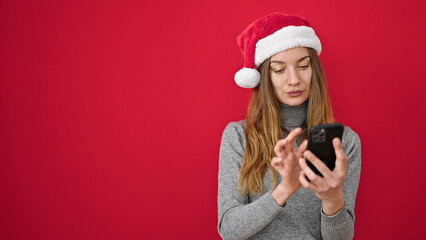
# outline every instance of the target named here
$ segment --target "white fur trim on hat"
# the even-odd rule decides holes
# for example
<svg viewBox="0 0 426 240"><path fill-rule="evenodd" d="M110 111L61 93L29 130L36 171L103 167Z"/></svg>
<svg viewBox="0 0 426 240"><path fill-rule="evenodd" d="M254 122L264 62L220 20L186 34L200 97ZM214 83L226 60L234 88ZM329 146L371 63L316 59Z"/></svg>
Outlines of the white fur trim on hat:
<svg viewBox="0 0 426 240"><path fill-rule="evenodd" d="M234 78L237 85L243 88L253 88L257 86L260 82L260 74L256 69L248 68L245 67L236 72Z"/></svg>
<svg viewBox="0 0 426 240"><path fill-rule="evenodd" d="M260 40L256 43L255 58L255 65L258 66L270 57L280 52L291 48L303 46L315 49L318 55L320 54L321 50L321 44L319 38L315 35L315 31L311 28L306 26L287 26Z"/></svg>

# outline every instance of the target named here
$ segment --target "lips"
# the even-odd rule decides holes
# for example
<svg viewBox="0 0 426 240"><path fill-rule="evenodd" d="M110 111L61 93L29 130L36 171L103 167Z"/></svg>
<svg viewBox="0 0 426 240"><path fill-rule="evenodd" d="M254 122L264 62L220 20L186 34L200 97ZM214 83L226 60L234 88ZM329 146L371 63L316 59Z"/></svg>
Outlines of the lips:
<svg viewBox="0 0 426 240"><path fill-rule="evenodd" d="M303 90L296 90L298 91L293 91L287 92L288 95L292 97L296 97L301 95L303 92Z"/></svg>

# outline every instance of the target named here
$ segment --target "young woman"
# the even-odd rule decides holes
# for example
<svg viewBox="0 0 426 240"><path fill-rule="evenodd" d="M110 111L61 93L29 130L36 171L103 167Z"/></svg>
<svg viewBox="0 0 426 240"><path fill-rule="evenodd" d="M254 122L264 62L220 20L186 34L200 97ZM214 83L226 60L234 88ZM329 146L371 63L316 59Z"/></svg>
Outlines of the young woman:
<svg viewBox="0 0 426 240"><path fill-rule="evenodd" d="M318 55L321 51L320 41L306 19L299 16L274 13L253 22L238 36L238 43L244 56L244 68L236 73L235 78L237 85L247 88L253 88L245 120L229 123L222 136L220 151L218 182L218 230L223 239L352 239L354 232L354 206L360 176L361 160L360 140L357 134L348 127L344 128L342 142L337 138L333 140L336 157L335 167L332 172L326 165L307 149L307 129L318 124L333 123L333 118L325 79ZM309 161L321 172L322 176L316 175L305 162Z"/></svg>

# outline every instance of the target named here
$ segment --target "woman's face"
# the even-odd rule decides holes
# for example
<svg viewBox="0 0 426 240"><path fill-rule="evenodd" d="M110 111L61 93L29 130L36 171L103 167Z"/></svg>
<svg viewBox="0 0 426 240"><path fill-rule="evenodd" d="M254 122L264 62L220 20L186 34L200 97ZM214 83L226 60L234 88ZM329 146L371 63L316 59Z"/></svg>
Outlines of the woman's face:
<svg viewBox="0 0 426 240"><path fill-rule="evenodd" d="M311 87L312 71L308 50L306 47L295 47L297 48L288 49L272 56L270 63L270 74L272 83L277 97L280 102L287 105L294 106L300 105L307 100L310 94Z"/></svg>

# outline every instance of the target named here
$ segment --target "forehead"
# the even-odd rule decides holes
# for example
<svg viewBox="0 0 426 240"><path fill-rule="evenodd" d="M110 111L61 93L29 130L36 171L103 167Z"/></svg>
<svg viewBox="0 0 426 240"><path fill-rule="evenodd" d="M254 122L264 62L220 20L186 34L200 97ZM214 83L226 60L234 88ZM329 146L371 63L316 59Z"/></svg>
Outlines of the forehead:
<svg viewBox="0 0 426 240"><path fill-rule="evenodd" d="M271 57L271 61L277 61L287 63L291 63L296 62L302 58L306 56L309 56L308 49L305 47L295 47L297 48L293 48L282 51L276 54Z"/></svg>

